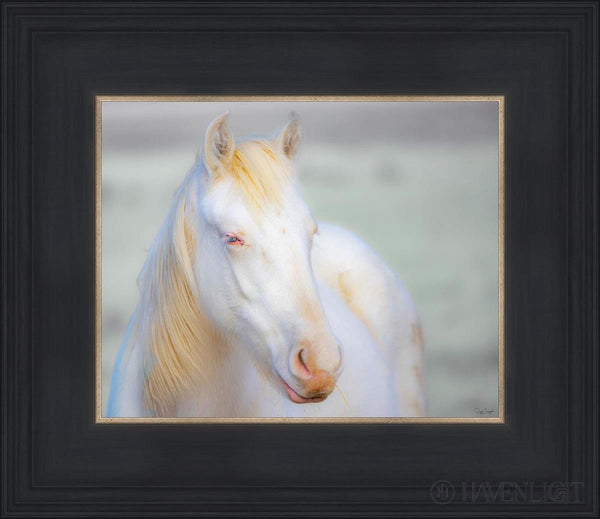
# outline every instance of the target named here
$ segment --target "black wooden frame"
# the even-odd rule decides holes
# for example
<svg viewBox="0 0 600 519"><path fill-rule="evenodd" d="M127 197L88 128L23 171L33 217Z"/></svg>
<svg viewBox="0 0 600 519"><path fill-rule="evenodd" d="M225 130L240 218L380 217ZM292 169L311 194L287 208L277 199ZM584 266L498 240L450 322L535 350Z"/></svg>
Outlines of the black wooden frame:
<svg viewBox="0 0 600 519"><path fill-rule="evenodd" d="M172 517L213 515L304 516L598 516L598 64L598 1L571 2L315 3L294 4L179 2L2 2L2 502L1 517L116 516ZM506 417L505 424L94 424L94 96L98 94L506 95L505 259Z"/></svg>

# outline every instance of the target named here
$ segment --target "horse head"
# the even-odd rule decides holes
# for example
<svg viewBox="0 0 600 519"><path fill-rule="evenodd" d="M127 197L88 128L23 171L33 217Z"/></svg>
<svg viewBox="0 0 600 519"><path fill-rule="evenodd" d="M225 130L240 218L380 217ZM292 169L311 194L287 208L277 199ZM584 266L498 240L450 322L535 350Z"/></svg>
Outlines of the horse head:
<svg viewBox="0 0 600 519"><path fill-rule="evenodd" d="M320 301L311 263L312 239L318 228L296 186L292 160L297 151L301 136L301 128L297 118L293 117L274 139L251 139L236 144L227 125L227 113L210 123L205 136L203 163L200 167L197 204L195 211L198 222L193 269L201 304L212 323L227 334L232 334L248 347L269 358L289 397L295 403L321 402L334 390L336 380L342 370L342 348L330 328Z"/></svg>

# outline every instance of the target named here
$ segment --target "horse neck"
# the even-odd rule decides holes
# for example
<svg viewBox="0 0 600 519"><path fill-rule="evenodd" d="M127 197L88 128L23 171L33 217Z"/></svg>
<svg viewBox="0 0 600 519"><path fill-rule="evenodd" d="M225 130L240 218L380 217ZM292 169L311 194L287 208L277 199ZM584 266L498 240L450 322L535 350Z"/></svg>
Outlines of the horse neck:
<svg viewBox="0 0 600 519"><path fill-rule="evenodd" d="M249 345L235 337L229 336L211 347L215 349L209 353L213 363L204 376L198 379L197 384L182 394L178 404L177 414L181 416L254 417L264 415L264 405L272 406L273 400L278 401L280 397L276 389L277 383L268 360L256 354Z"/></svg>

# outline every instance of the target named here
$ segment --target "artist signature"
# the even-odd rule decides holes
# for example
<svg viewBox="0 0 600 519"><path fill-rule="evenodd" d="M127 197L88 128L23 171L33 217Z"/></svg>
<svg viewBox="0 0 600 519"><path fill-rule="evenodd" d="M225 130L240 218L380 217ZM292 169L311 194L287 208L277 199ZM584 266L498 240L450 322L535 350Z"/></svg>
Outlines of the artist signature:
<svg viewBox="0 0 600 519"><path fill-rule="evenodd" d="M481 415L489 415L495 412L493 410L485 408L475 408L474 411L476 414Z"/></svg>

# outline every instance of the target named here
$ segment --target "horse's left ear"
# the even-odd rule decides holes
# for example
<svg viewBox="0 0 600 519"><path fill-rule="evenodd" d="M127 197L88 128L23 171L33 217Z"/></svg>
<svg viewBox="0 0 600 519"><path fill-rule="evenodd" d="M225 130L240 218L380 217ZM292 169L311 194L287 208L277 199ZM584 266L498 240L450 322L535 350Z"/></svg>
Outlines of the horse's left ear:
<svg viewBox="0 0 600 519"><path fill-rule="evenodd" d="M283 154L290 159L296 155L302 138L302 128L298 116L293 111L289 121L280 133L276 139L278 145Z"/></svg>

